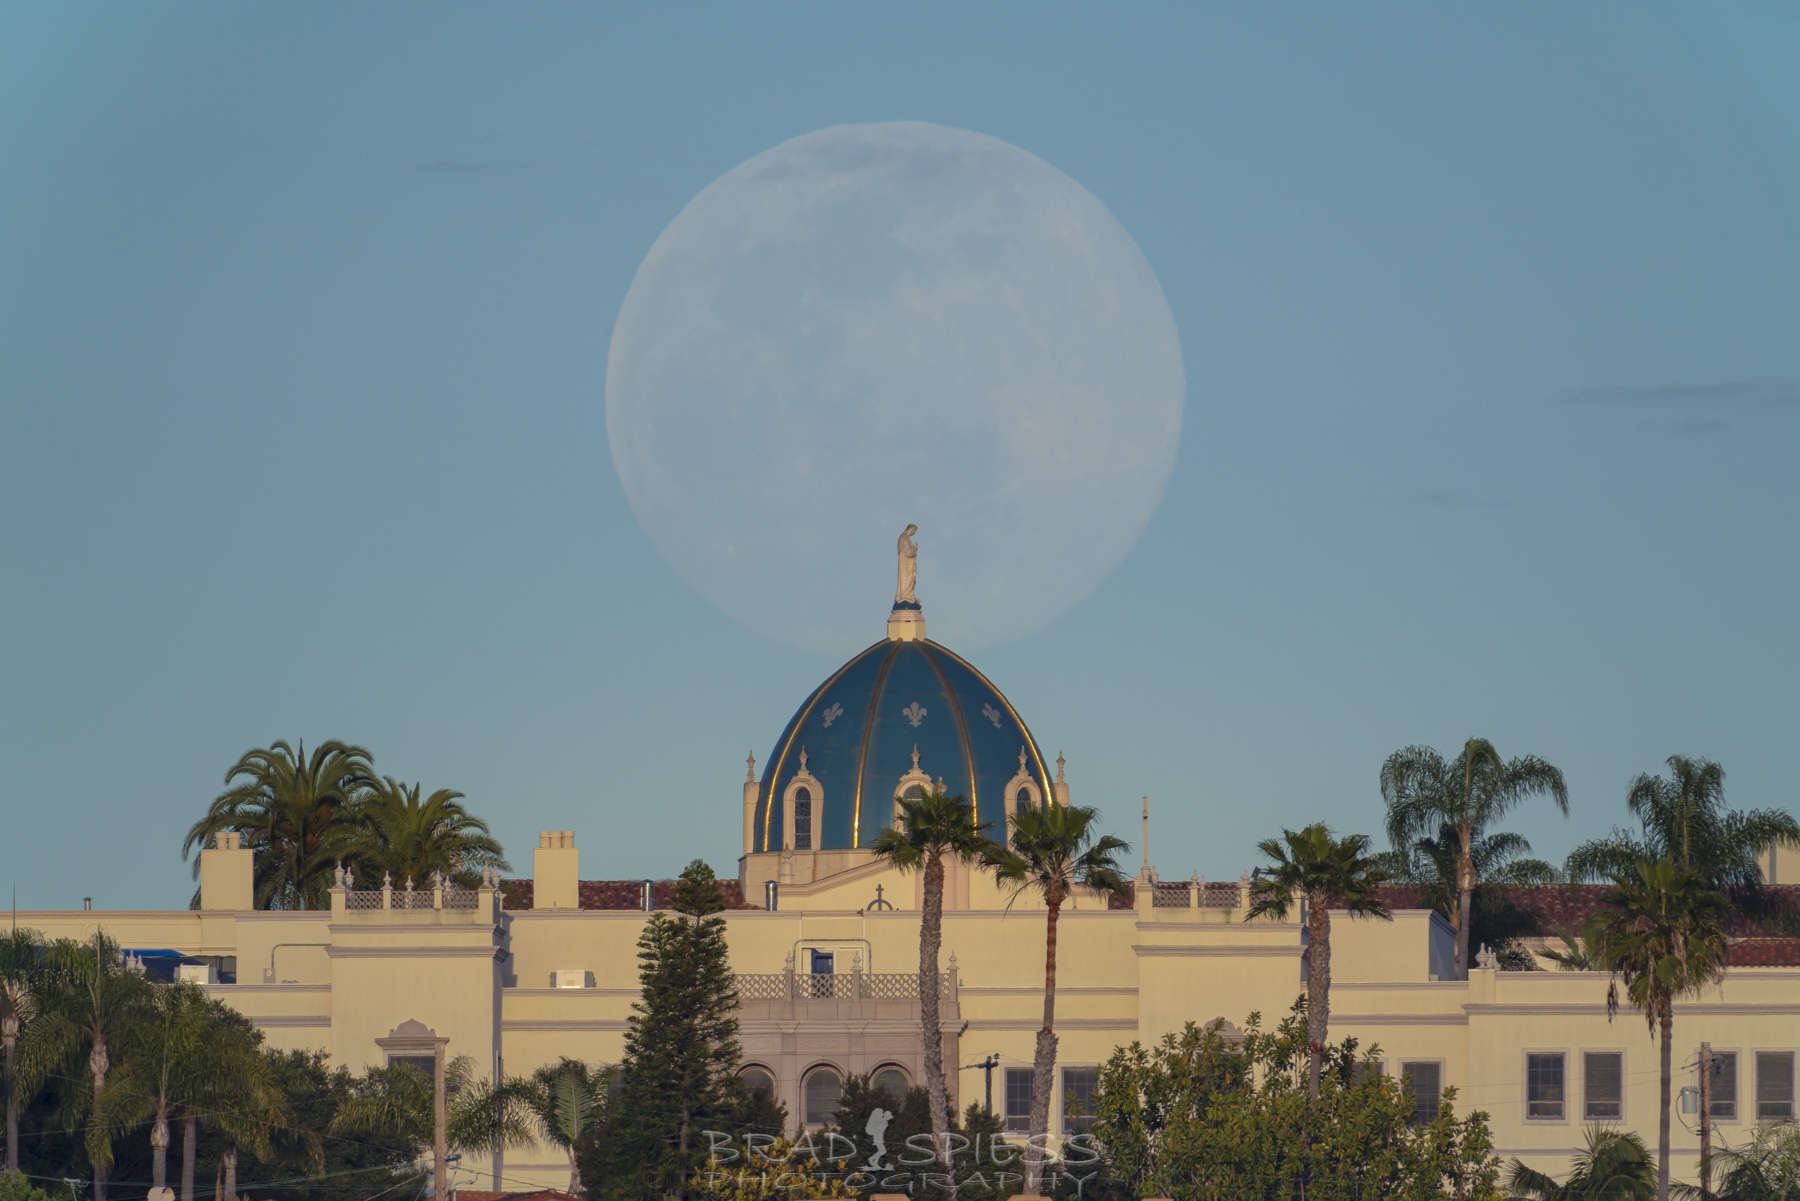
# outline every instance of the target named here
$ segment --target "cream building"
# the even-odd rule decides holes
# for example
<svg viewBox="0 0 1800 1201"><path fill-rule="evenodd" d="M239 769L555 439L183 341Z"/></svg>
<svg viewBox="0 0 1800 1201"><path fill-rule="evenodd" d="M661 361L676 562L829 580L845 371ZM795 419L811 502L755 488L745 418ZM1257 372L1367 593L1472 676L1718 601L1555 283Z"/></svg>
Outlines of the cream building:
<svg viewBox="0 0 1800 1201"><path fill-rule="evenodd" d="M740 993L745 1073L775 1091L797 1123L823 1120L845 1074L888 1073L919 1080L917 969L919 881L879 865L868 848L901 796L939 784L968 796L996 829L1016 806L1071 802L1063 760L1048 760L1007 698L969 663L932 641L905 574L886 637L841 667L805 700L741 795L744 851L735 892L751 903L725 914ZM199 910L20 912L18 920L55 936L84 936L96 928L191 977L249 1017L275 1047L321 1049L353 1069L445 1045L490 1070L521 1074L564 1055L597 1062L618 1060L636 988L635 940L666 885L583 882L574 832L542 834L530 879L471 891L334 888L329 911L271 912L251 908L251 854L228 835L202 854ZM1656 1143L1657 1049L1636 1014L1606 1019L1604 975L1476 969L1453 979L1451 928L1429 910L1399 910L1391 923L1340 918L1334 926L1332 1035L1379 1045L1387 1072L1409 1074L1426 1097L1454 1084L1459 1111L1486 1110L1501 1154L1562 1172L1589 1122L1621 1123ZM1055 1115L1080 1106L1098 1065L1121 1043L1153 1041L1191 1021L1281 1016L1303 990L1304 934L1298 921L1245 921L1245 881L1164 880L1144 862L1130 906L1082 897L1062 916ZM958 868L949 872L944 923L943 1029L950 1088L959 1106L985 1097L990 1078L996 1112L1024 1113L1043 982L1043 910L1026 899L1011 905L983 873ZM1690 1066L1702 1040L1732 1064L1718 1107L1720 1135L1735 1142L1756 1119L1792 1114L1800 1024L1800 958L1762 948L1763 966L1732 967L1720 988L1676 1008L1677 1064ZM465 1160L457 1177L466 1188L563 1184L563 1156L547 1147L493 1164ZM1699 1146L1693 1117L1676 1118L1676 1170L1691 1180ZM1677 1086L1695 1083L1691 1067L1679 1068Z"/></svg>

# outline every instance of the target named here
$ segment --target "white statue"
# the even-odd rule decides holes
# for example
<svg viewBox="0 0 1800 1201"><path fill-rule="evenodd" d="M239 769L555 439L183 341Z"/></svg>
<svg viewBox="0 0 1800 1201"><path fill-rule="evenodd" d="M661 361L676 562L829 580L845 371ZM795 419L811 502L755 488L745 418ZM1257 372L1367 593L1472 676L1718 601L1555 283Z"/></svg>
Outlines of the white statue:
<svg viewBox="0 0 1800 1201"><path fill-rule="evenodd" d="M918 530L917 524L908 524L898 541L898 581L895 601L917 604L915 592L917 573L917 543L911 538Z"/></svg>

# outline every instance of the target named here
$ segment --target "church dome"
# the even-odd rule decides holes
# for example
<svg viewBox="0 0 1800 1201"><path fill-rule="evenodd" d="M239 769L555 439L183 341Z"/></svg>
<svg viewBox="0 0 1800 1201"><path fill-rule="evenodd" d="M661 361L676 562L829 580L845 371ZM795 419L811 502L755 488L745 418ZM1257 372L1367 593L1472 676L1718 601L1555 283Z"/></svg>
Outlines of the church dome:
<svg viewBox="0 0 1800 1201"><path fill-rule="evenodd" d="M994 823L989 836L1002 837L1006 815L1021 798L1037 806L1055 795L1042 752L1013 706L987 678L960 656L897 623L918 605L910 600L898 602L889 637L853 657L815 689L790 720L763 769L754 815L753 851L866 849L893 820L896 796L937 785L974 803L978 821Z"/></svg>

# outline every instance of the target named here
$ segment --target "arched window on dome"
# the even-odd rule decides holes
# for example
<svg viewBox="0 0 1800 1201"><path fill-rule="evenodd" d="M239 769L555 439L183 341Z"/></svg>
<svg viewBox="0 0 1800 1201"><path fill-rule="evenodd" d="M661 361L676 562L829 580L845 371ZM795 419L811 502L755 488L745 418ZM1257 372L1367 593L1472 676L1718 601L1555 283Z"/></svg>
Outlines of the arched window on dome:
<svg viewBox="0 0 1800 1201"><path fill-rule="evenodd" d="M817 849L819 843L820 821L823 814L824 792L818 780L808 771L806 750L802 746L799 759L799 770L784 789L784 849L792 851L809 851Z"/></svg>
<svg viewBox="0 0 1800 1201"><path fill-rule="evenodd" d="M1007 783L1004 793L1006 812L1009 818L1023 810L1043 806L1044 800L1040 784L1028 774L1026 748L1021 747L1019 754L1019 767L1014 777Z"/></svg>
<svg viewBox="0 0 1800 1201"><path fill-rule="evenodd" d="M912 751L912 768L901 776L895 787L894 796L894 821L897 829L903 800L920 800L933 786L929 775L920 768L920 755L916 744Z"/></svg>
<svg viewBox="0 0 1800 1201"><path fill-rule="evenodd" d="M802 787L794 791L795 850L812 850L812 796L809 789Z"/></svg>

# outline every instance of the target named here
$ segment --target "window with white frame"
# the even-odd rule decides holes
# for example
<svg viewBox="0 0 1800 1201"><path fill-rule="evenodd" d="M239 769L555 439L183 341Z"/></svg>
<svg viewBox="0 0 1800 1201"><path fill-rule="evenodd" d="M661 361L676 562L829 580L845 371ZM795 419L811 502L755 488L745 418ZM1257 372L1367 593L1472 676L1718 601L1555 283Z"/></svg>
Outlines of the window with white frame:
<svg viewBox="0 0 1800 1201"><path fill-rule="evenodd" d="M1757 1120L1781 1120L1794 1118L1794 1053L1790 1051L1759 1051L1755 1053Z"/></svg>
<svg viewBox="0 0 1800 1201"><path fill-rule="evenodd" d="M1556 1121L1565 1120L1565 1055L1560 1052L1531 1053L1526 1056L1526 1116L1528 1120Z"/></svg>
<svg viewBox="0 0 1800 1201"><path fill-rule="evenodd" d="M1736 1051L1715 1051L1711 1053L1710 1106L1712 1120L1736 1121L1738 1117L1737 1095L1738 1059Z"/></svg>
<svg viewBox="0 0 1800 1201"><path fill-rule="evenodd" d="M1005 1072L1005 1110L1006 1132L1011 1133L1028 1133L1030 1128L1033 1094L1033 1069L1008 1068Z"/></svg>
<svg viewBox="0 0 1800 1201"><path fill-rule="evenodd" d="M1437 1061L1403 1061L1401 1065L1401 1076L1407 1087L1411 1089L1413 1097L1413 1111L1411 1123L1416 1126L1426 1125L1437 1117L1441 1105L1442 1087L1442 1064Z"/></svg>
<svg viewBox="0 0 1800 1201"><path fill-rule="evenodd" d="M1063 1092L1064 1135L1088 1134L1097 1120L1098 1072L1097 1067L1070 1067L1062 1070Z"/></svg>
<svg viewBox="0 0 1800 1201"><path fill-rule="evenodd" d="M1623 1055L1619 1052L1586 1052L1583 1056L1583 1118L1590 1121L1615 1121L1622 1118L1623 1098Z"/></svg>

